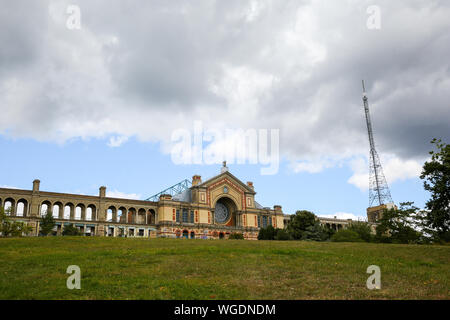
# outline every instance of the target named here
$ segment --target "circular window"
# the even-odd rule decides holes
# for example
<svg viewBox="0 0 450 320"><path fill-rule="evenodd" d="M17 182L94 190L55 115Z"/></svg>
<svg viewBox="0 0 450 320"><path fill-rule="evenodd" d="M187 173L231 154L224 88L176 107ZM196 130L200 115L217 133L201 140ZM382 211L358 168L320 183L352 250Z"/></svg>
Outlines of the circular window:
<svg viewBox="0 0 450 320"><path fill-rule="evenodd" d="M219 223L223 223L227 221L229 218L229 213L228 209L225 205L221 203L217 203L215 207L215 221Z"/></svg>
<svg viewBox="0 0 450 320"><path fill-rule="evenodd" d="M225 193L228 193L228 187L225 186L223 189L224 194Z"/></svg>

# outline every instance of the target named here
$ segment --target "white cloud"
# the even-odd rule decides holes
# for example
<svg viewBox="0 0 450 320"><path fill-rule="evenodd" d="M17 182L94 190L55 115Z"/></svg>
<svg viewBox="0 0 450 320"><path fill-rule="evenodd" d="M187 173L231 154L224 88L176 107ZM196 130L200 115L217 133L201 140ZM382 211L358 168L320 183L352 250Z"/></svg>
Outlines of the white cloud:
<svg viewBox="0 0 450 320"><path fill-rule="evenodd" d="M392 184L398 181L402 181L407 179L418 178L420 175L424 161L410 160L403 160L393 155L381 156L381 162L388 185ZM369 183L369 170L367 160L361 156L350 161L350 166L354 173L348 180L349 183L354 185L363 191L367 191Z"/></svg>
<svg viewBox="0 0 450 320"><path fill-rule="evenodd" d="M112 191L107 190L106 194L106 198L107 197L115 198L128 199L140 200L142 195L133 193L129 194L125 193L115 190L112 190Z"/></svg>
<svg viewBox="0 0 450 320"><path fill-rule="evenodd" d="M361 221L366 219L365 217L356 215L352 213L338 212L332 215L319 215L319 217L328 218L334 218L336 217L338 219L351 219L357 221Z"/></svg>
<svg viewBox="0 0 450 320"><path fill-rule="evenodd" d="M108 144L106 144L110 147L118 147L120 146L127 141L128 141L128 137L124 136L120 136L116 137L115 136L110 138Z"/></svg>

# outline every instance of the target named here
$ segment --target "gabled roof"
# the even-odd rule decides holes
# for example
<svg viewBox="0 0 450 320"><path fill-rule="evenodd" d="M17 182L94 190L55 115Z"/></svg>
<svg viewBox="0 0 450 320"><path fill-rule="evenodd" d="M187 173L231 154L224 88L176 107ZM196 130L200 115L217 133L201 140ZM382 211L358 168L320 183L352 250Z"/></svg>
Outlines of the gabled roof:
<svg viewBox="0 0 450 320"><path fill-rule="evenodd" d="M219 178L223 176L223 177L227 176L236 181L239 185L244 188L246 192L255 194L257 193L246 184L232 174L228 171L226 171L209 179L202 183L193 187L206 187L210 182Z"/></svg>

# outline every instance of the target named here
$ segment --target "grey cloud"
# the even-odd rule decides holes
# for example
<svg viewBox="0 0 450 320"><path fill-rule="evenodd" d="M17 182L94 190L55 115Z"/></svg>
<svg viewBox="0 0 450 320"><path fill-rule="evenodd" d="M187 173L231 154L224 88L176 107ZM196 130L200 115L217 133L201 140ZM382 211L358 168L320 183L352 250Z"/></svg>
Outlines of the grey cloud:
<svg viewBox="0 0 450 320"><path fill-rule="evenodd" d="M199 119L210 120L216 118L241 127L281 128L281 150L285 155L301 160L316 156L334 156L366 153L368 146L361 97L361 80L366 78L377 143L381 152L392 153L405 159L423 158L430 147L429 140L434 137L450 138L449 121L450 78L449 73L450 40L449 3L444 1L379 1L382 11L382 27L380 31L367 30L366 25L368 1L345 1L329 3L325 6L313 1L258 1L261 10L250 17L250 1L176 1L97 1L79 1L82 14L82 31L69 33L63 26L51 21L46 2L30 5L28 1L8 2L10 14L3 12L0 22L0 40L8 45L0 49L0 92L12 95L7 82L16 77L35 99L25 102L20 99L1 100L9 103L1 107L22 111L25 117L0 120L0 131L13 127L13 132L53 140L61 128L65 128L64 138L82 135L82 129L70 131L69 126L84 128L84 123L109 123L99 130L86 129L85 135L103 135L107 133L138 134L144 139L163 139L154 132L167 130L166 136L171 136L168 124L156 123L154 131L132 132L131 125L124 132L124 122L131 122L138 128L144 128L148 119L181 119L187 124ZM210 86L222 86L229 67L242 67L274 78L274 82L257 95L257 119L231 114L230 97L216 94ZM311 56L323 49L326 54L324 59L313 62ZM291 44L285 39L289 33L294 37ZM297 22L297 13L306 14ZM39 128L31 124L40 122Z"/></svg>

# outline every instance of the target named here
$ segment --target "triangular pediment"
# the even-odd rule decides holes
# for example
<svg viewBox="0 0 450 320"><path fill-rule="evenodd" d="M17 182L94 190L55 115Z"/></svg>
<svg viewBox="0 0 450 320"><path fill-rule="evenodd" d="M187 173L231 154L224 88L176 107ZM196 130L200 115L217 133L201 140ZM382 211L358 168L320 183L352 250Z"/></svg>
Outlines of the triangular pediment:
<svg viewBox="0 0 450 320"><path fill-rule="evenodd" d="M246 184L244 183L228 171L227 171L213 177L198 185L195 187L200 187L207 188L213 185L222 180L228 179L227 180L232 182L242 188L244 192L255 194L256 192Z"/></svg>

